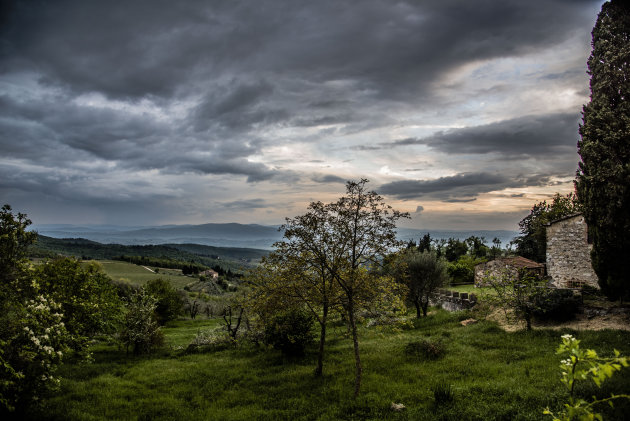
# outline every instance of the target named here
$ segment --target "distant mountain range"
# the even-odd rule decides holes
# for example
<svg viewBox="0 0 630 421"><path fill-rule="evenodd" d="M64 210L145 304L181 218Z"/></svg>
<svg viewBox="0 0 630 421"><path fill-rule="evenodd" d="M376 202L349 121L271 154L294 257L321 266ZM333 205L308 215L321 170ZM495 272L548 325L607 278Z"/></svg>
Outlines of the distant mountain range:
<svg viewBox="0 0 630 421"><path fill-rule="evenodd" d="M273 243L281 239L282 235L277 226L268 226L253 224L223 223L210 223L198 225L135 226L95 225L39 224L32 229L43 235L55 238L83 238L105 244L140 245L153 245L169 243L181 244L188 243L221 247L237 247L270 249ZM515 231L501 230L472 230L468 231L434 230L426 230L403 228L398 228L398 236L402 241L417 240L428 232L433 239L452 238L464 239L473 235L479 237L485 237L489 244L496 236L505 245L519 234Z"/></svg>

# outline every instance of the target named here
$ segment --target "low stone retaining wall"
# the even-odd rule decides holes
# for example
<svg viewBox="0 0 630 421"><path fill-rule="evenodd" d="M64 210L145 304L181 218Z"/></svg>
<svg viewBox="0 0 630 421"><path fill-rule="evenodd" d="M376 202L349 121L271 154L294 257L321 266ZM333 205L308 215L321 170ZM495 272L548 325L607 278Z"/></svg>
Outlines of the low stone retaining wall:
<svg viewBox="0 0 630 421"><path fill-rule="evenodd" d="M458 311L472 308L477 302L477 295L470 293L460 293L460 292L442 289L438 289L431 298L430 305L439 306L448 311Z"/></svg>

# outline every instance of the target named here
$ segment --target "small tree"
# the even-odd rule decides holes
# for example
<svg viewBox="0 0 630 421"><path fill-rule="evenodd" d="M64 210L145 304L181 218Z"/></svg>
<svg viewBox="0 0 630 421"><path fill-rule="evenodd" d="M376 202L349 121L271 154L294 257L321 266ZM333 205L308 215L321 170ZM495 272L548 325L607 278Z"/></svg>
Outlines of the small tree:
<svg viewBox="0 0 630 421"><path fill-rule="evenodd" d="M155 319L155 311L157 307L157 300L142 288L130 296L126 304L126 311L120 336L120 340L128 352L131 346L135 355L149 353L157 347L162 345L164 338L159 325Z"/></svg>
<svg viewBox="0 0 630 421"><path fill-rule="evenodd" d="M183 299L179 292L171 285L170 281L160 278L149 281L145 286L145 291L157 299L156 314L157 321L162 325L169 321L177 318L182 313L184 305Z"/></svg>
<svg viewBox="0 0 630 421"><path fill-rule="evenodd" d="M362 369L359 348L357 321L357 314L362 305L369 302L361 297L369 297L383 287L382 283L387 282L388 278L383 278L374 270L367 272L366 267L374 269L382 264L382 259L394 248L403 246L396 238L395 228L397 220L408 216L408 214L397 211L384 203L383 198L373 191L367 191L365 186L368 180L363 179L359 182L348 182L346 186L346 194L336 202L326 206L325 211L326 223L330 231L330 249L331 255L327 260L327 268L343 292L342 302L352 336L355 359L355 384L354 397L358 396L361 387Z"/></svg>
<svg viewBox="0 0 630 421"><path fill-rule="evenodd" d="M408 299L414 304L418 319L422 315L426 317L430 297L436 290L447 282L447 263L443 258L438 258L435 252L429 251L420 252L415 250L407 250L400 255L400 259L402 263L402 272L398 278L406 284L409 290Z"/></svg>
<svg viewBox="0 0 630 421"><path fill-rule="evenodd" d="M483 281L485 285L491 287L495 294L485 294L482 300L502 308L508 321L514 323L521 321L526 321L526 327L528 331L532 329L531 323L534 312L538 307L538 303L544 301L544 296L549 293L544 280L540 279L536 274L526 270L519 271L518 275L506 270L502 272L499 277L493 276L486 276Z"/></svg>

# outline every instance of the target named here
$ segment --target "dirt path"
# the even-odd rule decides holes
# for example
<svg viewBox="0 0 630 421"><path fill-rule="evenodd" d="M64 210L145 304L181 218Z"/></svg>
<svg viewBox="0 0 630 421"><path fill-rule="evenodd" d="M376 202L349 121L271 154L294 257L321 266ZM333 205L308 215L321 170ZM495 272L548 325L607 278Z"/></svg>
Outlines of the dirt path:
<svg viewBox="0 0 630 421"><path fill-rule="evenodd" d="M145 266L141 266L144 268L149 271L153 273L154 273L156 272L148 267Z"/></svg>

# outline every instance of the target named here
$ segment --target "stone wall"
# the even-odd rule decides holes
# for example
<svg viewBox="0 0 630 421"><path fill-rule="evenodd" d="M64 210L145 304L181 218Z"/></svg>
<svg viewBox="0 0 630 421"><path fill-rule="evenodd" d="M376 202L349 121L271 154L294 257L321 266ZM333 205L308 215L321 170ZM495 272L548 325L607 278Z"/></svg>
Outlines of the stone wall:
<svg viewBox="0 0 630 421"><path fill-rule="evenodd" d="M582 215L577 214L553 222L548 225L546 230L547 242L546 262L547 273L552 279L553 284L557 287L577 288L586 285L598 288L597 277L592 268L590 253L592 246L587 241L587 226Z"/></svg>
<svg viewBox="0 0 630 421"><path fill-rule="evenodd" d="M443 289L438 289L432 296L430 300L430 305L439 306L448 311L458 311L472 308L477 303L477 298L475 294L461 293Z"/></svg>

